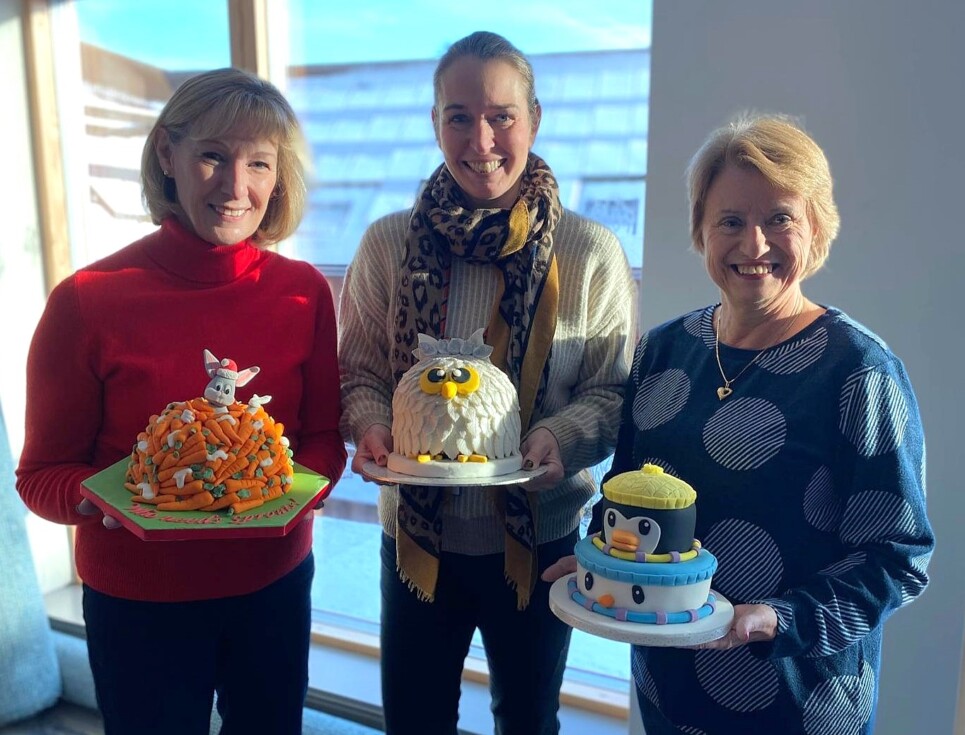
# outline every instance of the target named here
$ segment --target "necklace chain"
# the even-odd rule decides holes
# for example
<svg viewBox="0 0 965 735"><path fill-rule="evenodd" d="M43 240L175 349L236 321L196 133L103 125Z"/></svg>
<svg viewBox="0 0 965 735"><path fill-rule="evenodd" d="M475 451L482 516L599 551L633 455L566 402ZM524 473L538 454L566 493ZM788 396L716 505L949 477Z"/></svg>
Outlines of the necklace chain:
<svg viewBox="0 0 965 735"><path fill-rule="evenodd" d="M719 353L719 333L720 315L722 311L722 305L718 304L717 310L718 318L715 325L713 313L711 319L715 338L714 347L715 357L720 374L724 382L723 386L717 388L718 399L722 401L733 392L731 385L747 371L761 356L767 350L783 341L793 325L797 320L798 315L791 319L781 334L775 342L767 345L755 354L753 358L732 378L728 379L723 369Z"/></svg>

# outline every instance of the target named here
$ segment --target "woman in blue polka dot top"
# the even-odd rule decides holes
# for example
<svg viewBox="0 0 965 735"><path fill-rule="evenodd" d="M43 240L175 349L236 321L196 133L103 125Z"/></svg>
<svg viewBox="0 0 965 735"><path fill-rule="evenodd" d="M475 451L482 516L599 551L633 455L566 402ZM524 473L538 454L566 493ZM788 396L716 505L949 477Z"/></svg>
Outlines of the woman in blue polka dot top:
<svg viewBox="0 0 965 735"><path fill-rule="evenodd" d="M877 696L883 623L892 612L916 598L925 588L934 538L926 513L924 439L916 400L903 364L876 335L835 308L810 301L801 290L802 281L822 267L839 226L828 163L821 149L798 125L780 116L744 117L710 134L688 168L692 240L720 294L720 301L655 327L640 340L633 362L611 476L653 462L698 490L697 537L720 560L713 587L734 604L734 620L726 637L694 649L633 647L632 670L647 734L872 733ZM550 580L576 568L571 556L543 575Z"/></svg>

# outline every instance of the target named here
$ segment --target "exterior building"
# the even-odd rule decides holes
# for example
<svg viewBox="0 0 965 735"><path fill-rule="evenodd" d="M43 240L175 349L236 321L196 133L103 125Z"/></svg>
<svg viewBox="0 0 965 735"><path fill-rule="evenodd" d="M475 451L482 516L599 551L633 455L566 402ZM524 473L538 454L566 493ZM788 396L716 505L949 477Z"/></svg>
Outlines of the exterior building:
<svg viewBox="0 0 965 735"><path fill-rule="evenodd" d="M282 252L314 262L330 279L336 291L367 225L380 216L411 205L422 182L443 160L433 135L429 112L433 103L432 75L435 59L386 63L292 67L283 86L304 127L311 154L309 206L298 233L281 246ZM551 165L559 181L564 205L609 226L619 236L638 281L643 258L643 226L649 106L649 49L536 55L532 58L543 115L534 150ZM84 101L90 195L83 229L92 234L79 261L93 261L152 229L140 200L139 173L140 154L146 134L167 97L191 72L168 72L85 44L83 52Z"/></svg>

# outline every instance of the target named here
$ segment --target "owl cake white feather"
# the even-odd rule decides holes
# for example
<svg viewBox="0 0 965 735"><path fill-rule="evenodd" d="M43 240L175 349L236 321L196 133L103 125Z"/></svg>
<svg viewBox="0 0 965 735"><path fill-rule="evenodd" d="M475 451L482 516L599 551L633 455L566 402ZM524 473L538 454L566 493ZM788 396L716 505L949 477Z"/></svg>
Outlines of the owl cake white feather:
<svg viewBox="0 0 965 735"><path fill-rule="evenodd" d="M458 479L494 477L519 471L522 464L520 449L520 418L517 391L508 376L490 362L493 347L484 343L483 330L479 329L469 338L437 339L425 334L418 334L419 347L412 353L418 360L402 377L394 393L392 432L394 450L388 458L388 470L416 477Z"/></svg>

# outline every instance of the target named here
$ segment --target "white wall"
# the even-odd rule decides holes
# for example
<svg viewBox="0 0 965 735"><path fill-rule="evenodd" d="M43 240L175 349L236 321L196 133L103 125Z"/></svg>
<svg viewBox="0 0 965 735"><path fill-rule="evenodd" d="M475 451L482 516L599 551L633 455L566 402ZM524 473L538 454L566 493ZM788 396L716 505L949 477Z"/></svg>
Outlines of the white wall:
<svg viewBox="0 0 965 735"><path fill-rule="evenodd" d="M798 115L829 156L843 225L825 270L804 285L807 296L839 307L880 334L905 363L917 392L926 432L930 515L939 543L929 570L933 583L921 598L886 623L877 735L952 732L958 693L965 611L965 577L960 570L965 553L962 431L958 428L965 412L962 310L965 240L962 233L965 115L962 75L965 71L965 4L957 0L810 0L798 3L766 0L654 0L652 85L641 327L647 328L717 298L699 259L690 251L683 173L689 158L707 134L738 111L747 108Z"/></svg>

